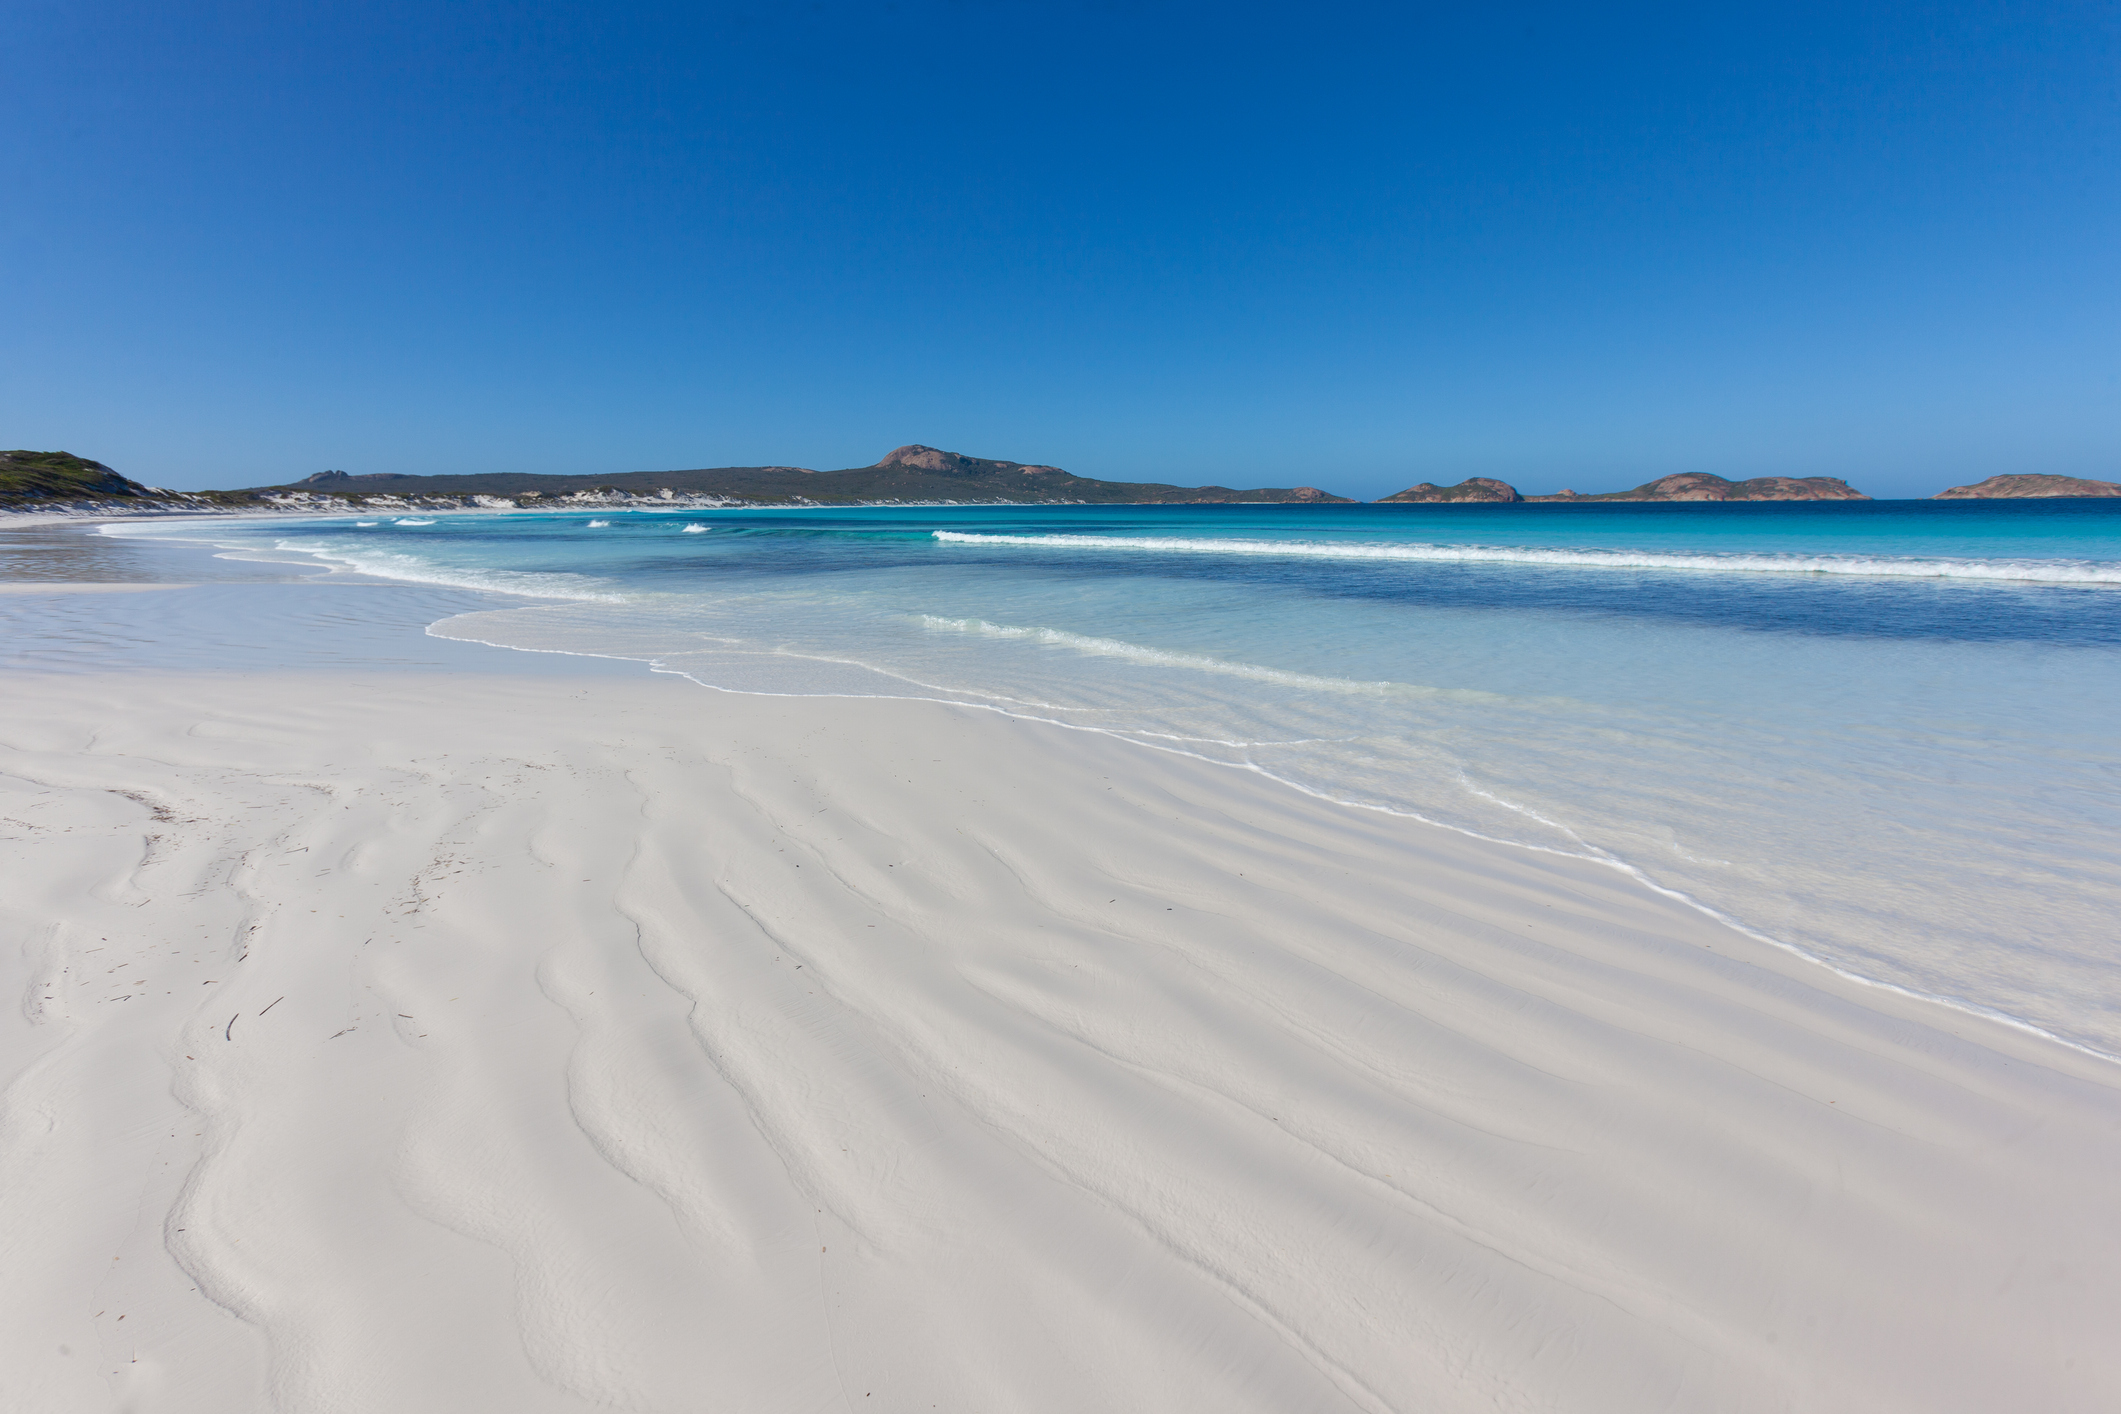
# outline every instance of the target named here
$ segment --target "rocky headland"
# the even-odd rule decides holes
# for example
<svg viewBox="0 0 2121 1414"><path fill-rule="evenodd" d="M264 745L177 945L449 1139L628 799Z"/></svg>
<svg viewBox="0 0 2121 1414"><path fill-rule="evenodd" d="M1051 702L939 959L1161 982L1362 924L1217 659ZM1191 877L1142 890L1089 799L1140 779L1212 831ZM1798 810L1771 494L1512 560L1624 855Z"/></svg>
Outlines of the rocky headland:
<svg viewBox="0 0 2121 1414"><path fill-rule="evenodd" d="M791 466L727 467L611 475L480 474L459 476L325 471L291 482L229 491L178 493L133 483L104 465L62 453L0 452L0 509L81 514L115 514L224 509L267 510L531 508L558 504L620 508L637 505L786 506L909 504L1228 504L1241 503L1352 504L1348 499L1308 486L1248 489L1107 481L1081 477L1055 466L971 457L919 444L898 447L873 465L826 472Z"/></svg>
<svg viewBox="0 0 2121 1414"><path fill-rule="evenodd" d="M0 450L0 509L122 514L163 509L215 509L232 493L185 493L154 487L126 478L105 464L62 451Z"/></svg>
<svg viewBox="0 0 2121 1414"><path fill-rule="evenodd" d="M1990 477L1978 483L1950 488L1938 494L1934 499L2121 497L2121 483L2048 474L2004 474Z"/></svg>

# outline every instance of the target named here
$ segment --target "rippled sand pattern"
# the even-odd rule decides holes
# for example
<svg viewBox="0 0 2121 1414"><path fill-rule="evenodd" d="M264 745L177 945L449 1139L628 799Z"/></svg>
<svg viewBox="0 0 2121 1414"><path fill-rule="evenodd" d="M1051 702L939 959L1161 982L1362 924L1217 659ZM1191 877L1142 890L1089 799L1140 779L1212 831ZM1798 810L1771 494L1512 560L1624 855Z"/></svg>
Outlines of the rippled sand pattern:
<svg viewBox="0 0 2121 1414"><path fill-rule="evenodd" d="M9 862L0 963L20 1007L1 1029L0 1190L11 1218L0 1241L0 1404L29 1410L552 1410L2103 1410L2121 1405L2111 1314L2121 1307L2121 1089L2112 1066L1999 1025L1848 981L1722 928L1615 871L1308 800L1253 775L958 707L734 697L670 678L16 674L0 729L0 823Z"/></svg>

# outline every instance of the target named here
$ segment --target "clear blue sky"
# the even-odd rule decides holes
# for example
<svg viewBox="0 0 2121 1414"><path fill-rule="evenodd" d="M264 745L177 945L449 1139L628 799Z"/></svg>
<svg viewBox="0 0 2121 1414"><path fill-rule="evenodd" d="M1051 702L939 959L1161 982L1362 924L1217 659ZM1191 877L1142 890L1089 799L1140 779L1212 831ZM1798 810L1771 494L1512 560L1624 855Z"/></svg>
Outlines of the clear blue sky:
<svg viewBox="0 0 2121 1414"><path fill-rule="evenodd" d="M745 463L860 465L909 440L1120 479L1315 485L1362 497L1484 473L1533 489L1611 490L1676 470L1842 475L1877 495L1917 495L2000 471L2121 477L2121 11L2110 4L1536 7L1067 3L150 3L12 0L0 22L8 69L0 246L0 446L71 450L179 488L257 484L325 470L609 472Z"/></svg>

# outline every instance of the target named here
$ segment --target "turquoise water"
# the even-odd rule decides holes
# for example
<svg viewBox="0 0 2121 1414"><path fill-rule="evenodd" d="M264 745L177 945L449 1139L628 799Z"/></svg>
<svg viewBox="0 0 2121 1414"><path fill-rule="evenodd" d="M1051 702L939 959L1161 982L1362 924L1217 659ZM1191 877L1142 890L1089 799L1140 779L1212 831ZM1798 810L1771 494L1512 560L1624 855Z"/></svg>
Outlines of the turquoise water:
<svg viewBox="0 0 2121 1414"><path fill-rule="evenodd" d="M211 541L220 553L497 594L492 609L444 618L430 633L527 649L638 658L730 690L937 698L1122 737L1268 774L1295 789L1519 844L1605 859L1758 933L1851 973L2007 1016L2103 1051L2121 1054L2121 797L2121 501L1457 507L1011 507L414 515L117 527L120 535Z"/></svg>

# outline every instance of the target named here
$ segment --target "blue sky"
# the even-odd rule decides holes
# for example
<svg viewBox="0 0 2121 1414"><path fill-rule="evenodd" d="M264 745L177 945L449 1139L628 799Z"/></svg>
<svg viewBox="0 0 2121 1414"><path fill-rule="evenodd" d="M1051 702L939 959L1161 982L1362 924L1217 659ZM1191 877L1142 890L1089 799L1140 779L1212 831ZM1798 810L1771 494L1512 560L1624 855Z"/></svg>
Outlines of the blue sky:
<svg viewBox="0 0 2121 1414"><path fill-rule="evenodd" d="M2121 11L2107 5L1537 7L990 3L703 5L14 3L0 20L10 71L0 224L0 445L68 449L179 488L260 484L324 470L607 472L763 462L856 466L908 440L1119 479L1319 486L1362 497L1478 473L1534 489L1612 490L1677 470L1843 476L1876 495L1918 495L2001 471L2121 476Z"/></svg>

